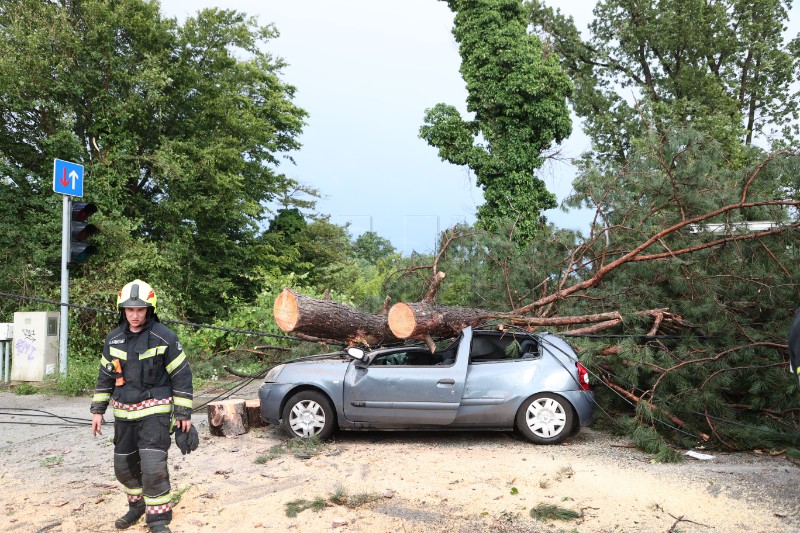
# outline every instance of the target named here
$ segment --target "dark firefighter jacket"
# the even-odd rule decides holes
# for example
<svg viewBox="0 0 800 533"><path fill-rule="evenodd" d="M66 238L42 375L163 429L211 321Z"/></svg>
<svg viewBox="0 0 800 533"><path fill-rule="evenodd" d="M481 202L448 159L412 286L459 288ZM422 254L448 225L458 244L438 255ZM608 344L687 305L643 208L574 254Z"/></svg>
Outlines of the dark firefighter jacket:
<svg viewBox="0 0 800 533"><path fill-rule="evenodd" d="M191 418L193 396L192 373L185 354L175 333L151 317L139 333L131 333L125 320L106 337L100 364L96 390L92 399L91 412L103 414L111 402L116 419L137 420L149 415L174 413L176 420L186 420ZM115 382L120 375L114 368L114 360L119 360L125 384L116 387Z"/></svg>

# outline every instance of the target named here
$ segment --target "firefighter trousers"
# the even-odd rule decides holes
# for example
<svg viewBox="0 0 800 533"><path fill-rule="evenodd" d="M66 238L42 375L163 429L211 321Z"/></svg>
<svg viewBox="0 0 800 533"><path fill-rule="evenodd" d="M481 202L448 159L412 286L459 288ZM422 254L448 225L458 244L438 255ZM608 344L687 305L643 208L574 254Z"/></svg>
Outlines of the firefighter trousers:
<svg viewBox="0 0 800 533"><path fill-rule="evenodd" d="M168 524L172 518L172 510L171 493L167 462L168 450L170 443L171 415L151 415L137 420L123 420L115 419L114 450L114 468L117 479L124 485L128 498L129 505L140 505L140 500L144 499L147 525L159 523Z"/></svg>

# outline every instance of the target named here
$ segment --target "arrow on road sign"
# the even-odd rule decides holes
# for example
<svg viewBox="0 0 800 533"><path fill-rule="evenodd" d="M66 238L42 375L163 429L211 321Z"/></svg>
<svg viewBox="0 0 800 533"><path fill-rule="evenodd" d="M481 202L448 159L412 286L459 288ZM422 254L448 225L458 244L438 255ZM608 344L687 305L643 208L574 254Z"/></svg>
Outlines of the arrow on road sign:
<svg viewBox="0 0 800 533"><path fill-rule="evenodd" d="M66 161L54 159L54 172L53 191L57 193L79 197L83 197L83 178L84 170L82 165Z"/></svg>

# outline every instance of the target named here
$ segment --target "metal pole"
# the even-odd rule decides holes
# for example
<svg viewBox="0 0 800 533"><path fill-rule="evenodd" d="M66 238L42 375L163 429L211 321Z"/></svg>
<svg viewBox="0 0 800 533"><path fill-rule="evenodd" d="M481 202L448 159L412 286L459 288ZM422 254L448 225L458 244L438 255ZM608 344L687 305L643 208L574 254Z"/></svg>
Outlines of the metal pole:
<svg viewBox="0 0 800 533"><path fill-rule="evenodd" d="M4 343L5 345L4 371L5 375L4 376L5 383L9 383L10 367L10 359L11 345L11 341L9 341Z"/></svg>
<svg viewBox="0 0 800 533"><path fill-rule="evenodd" d="M67 369L68 320L68 308L69 298L68 293L69 287L68 264L70 253L70 243L71 233L70 229L71 213L71 201L69 196L63 195L62 232L61 282L60 328L59 333L60 338L59 349L60 374L66 377Z"/></svg>

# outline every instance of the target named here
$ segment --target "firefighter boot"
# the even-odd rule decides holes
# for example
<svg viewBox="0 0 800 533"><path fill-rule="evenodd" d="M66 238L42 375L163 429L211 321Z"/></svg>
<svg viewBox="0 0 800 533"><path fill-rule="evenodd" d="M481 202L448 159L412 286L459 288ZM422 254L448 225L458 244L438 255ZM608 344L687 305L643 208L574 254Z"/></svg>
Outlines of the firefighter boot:
<svg viewBox="0 0 800 533"><path fill-rule="evenodd" d="M126 514L115 521L115 527L118 529L127 529L136 523L145 513L145 502L141 499L136 502L129 503L129 509Z"/></svg>
<svg viewBox="0 0 800 533"><path fill-rule="evenodd" d="M170 529L166 523L154 523L149 525L150 533L171 533Z"/></svg>

